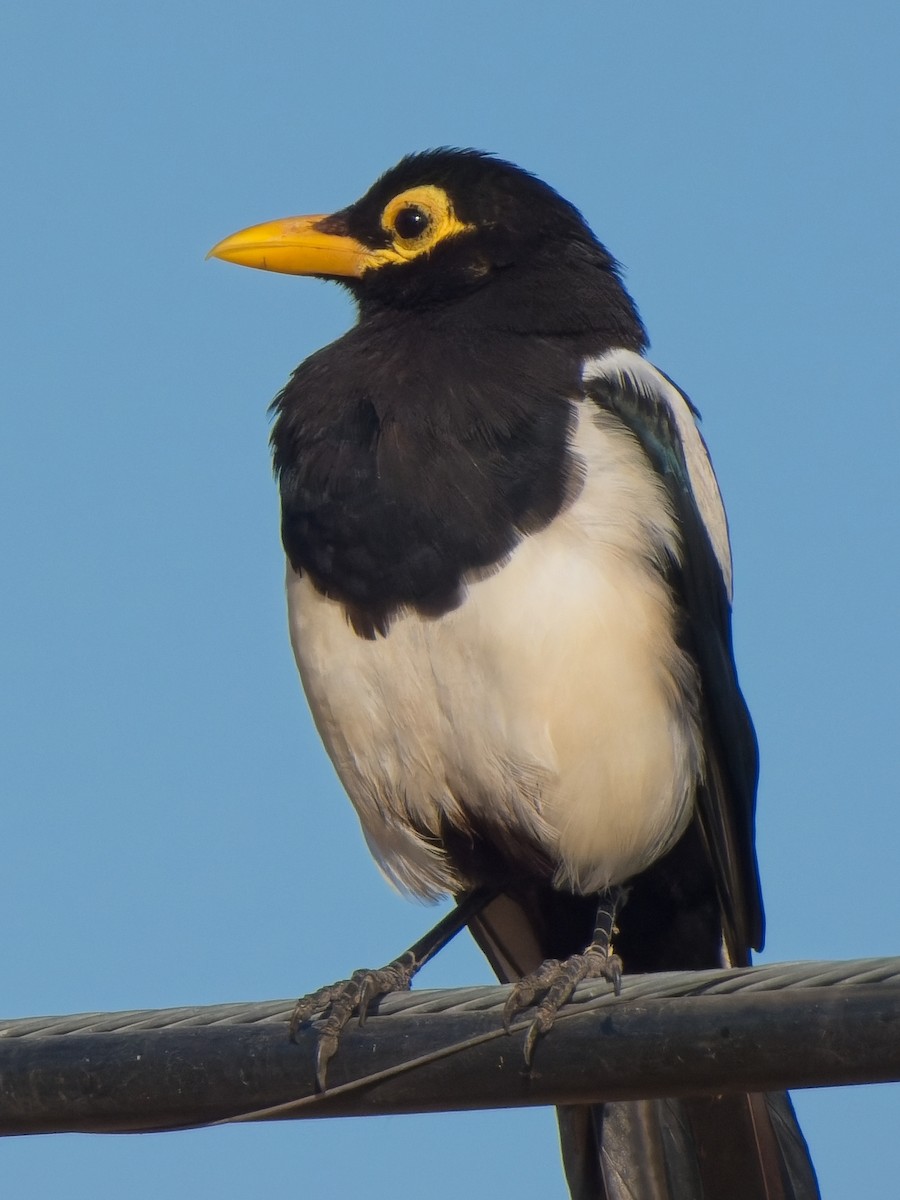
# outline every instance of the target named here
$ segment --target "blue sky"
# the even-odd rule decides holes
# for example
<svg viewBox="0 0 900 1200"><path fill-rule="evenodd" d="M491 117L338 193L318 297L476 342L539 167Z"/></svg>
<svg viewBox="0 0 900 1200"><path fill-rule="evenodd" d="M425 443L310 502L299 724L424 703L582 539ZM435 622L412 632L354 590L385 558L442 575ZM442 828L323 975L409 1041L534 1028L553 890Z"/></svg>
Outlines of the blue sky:
<svg viewBox="0 0 900 1200"><path fill-rule="evenodd" d="M4 164L0 480L4 618L0 624L0 772L5 828L2 1010L14 1016L292 996L395 955L435 917L394 895L380 879L310 723L286 641L276 497L268 463L266 406L293 366L352 320L346 297L323 284L204 263L205 250L227 233L259 219L344 206L403 153L445 143L492 149L538 173L575 202L623 264L653 339L651 356L699 405L730 514L736 561L736 636L741 675L762 742L759 843L769 922L768 960L890 954L898 951L898 591L896 329L898 317L896 3L676 4L397 3L54 4L33 0L0 16L0 94ZM235 1128L127 1138L11 1139L0 1148L7 1195L43 1198L322 1196L394 1197L398 1189L430 1197L563 1195L550 1112L510 1112ZM898 1086L805 1092L795 1098L827 1196L889 1195L898 1170ZM433 987L489 980L487 966L462 938L422 978Z"/></svg>

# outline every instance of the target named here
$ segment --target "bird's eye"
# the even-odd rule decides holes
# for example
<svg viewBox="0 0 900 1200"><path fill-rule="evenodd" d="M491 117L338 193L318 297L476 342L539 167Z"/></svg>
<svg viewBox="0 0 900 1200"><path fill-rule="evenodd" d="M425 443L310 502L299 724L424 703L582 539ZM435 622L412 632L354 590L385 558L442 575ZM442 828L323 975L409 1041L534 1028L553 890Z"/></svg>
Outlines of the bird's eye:
<svg viewBox="0 0 900 1200"><path fill-rule="evenodd" d="M393 227L398 236L406 240L416 239L426 232L431 223L431 218L425 210L417 205L407 205L400 209L393 218Z"/></svg>
<svg viewBox="0 0 900 1200"><path fill-rule="evenodd" d="M463 224L455 215L450 198L444 190L434 185L418 185L396 195L385 205L380 217L380 227L387 240L387 245L381 253L387 256L387 260L395 263L407 261L429 252L441 242L474 227Z"/></svg>

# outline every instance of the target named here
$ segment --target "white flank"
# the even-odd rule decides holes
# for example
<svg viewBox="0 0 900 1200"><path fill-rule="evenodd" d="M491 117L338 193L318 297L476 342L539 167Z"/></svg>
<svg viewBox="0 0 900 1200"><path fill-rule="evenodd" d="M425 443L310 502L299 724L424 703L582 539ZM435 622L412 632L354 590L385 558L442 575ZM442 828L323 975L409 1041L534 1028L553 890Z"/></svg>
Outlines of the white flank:
<svg viewBox="0 0 900 1200"><path fill-rule="evenodd" d="M442 816L463 829L483 817L542 846L557 865L556 883L587 893L627 879L668 849L686 826L702 764L696 672L675 641L673 609L659 566L666 553L678 554L678 535L665 493L636 441L617 421L581 401L572 450L585 466L585 483L575 502L544 530L524 538L500 570L471 584L461 606L436 620L408 612L396 616L386 636L367 641L353 632L339 603L327 599L289 568L287 584L291 640L318 731L356 808L373 854L393 883L424 898L458 890L461 882L440 851L417 831L438 832Z"/></svg>

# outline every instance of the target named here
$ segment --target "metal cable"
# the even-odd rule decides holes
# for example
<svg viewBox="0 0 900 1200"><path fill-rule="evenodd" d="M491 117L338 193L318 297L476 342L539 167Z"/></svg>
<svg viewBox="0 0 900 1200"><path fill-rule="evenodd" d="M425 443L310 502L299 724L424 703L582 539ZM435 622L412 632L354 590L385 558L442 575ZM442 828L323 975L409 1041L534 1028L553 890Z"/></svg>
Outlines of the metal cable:
<svg viewBox="0 0 900 1200"><path fill-rule="evenodd" d="M634 1001L663 1000L695 995L723 995L741 992L768 992L814 988L846 988L900 983L900 956L842 961L778 963L739 969L724 969L623 976L620 997L616 997L606 981L589 981L579 985L566 1010L584 1012ZM90 1033L117 1033L179 1027L186 1028L287 1023L294 1006L292 999L250 1003L239 1003L61 1016L0 1019L0 1038L35 1038ZM378 1006L378 1017L438 1015L472 1012L499 1014L509 993L508 986L473 987L393 993L385 997Z"/></svg>

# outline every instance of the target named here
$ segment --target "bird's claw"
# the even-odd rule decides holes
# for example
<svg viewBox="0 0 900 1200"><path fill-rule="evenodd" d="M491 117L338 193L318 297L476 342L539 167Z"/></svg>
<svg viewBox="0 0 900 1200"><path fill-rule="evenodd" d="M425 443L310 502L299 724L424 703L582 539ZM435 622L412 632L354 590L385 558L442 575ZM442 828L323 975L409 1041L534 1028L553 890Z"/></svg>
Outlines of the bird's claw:
<svg viewBox="0 0 900 1200"><path fill-rule="evenodd" d="M511 1025L518 1013L531 1006L539 995L546 992L565 964L559 960L551 959L542 963L540 967L517 981L512 988L503 1009L502 1018L505 1031L510 1034Z"/></svg>
<svg viewBox="0 0 900 1200"><path fill-rule="evenodd" d="M349 979L323 987L297 1001L290 1019L289 1032L291 1040L295 1041L300 1026L306 1024L318 1013L325 1017L319 1036L316 1052L316 1082L320 1091L326 1091L328 1065L338 1049L342 1033L355 1013L360 1027L364 1025L371 1004L391 992L409 989L416 966L414 956L408 954L383 968L371 970L363 969L355 971Z"/></svg>
<svg viewBox="0 0 900 1200"><path fill-rule="evenodd" d="M510 993L503 1010L503 1023L507 1033L517 1014L531 1006L538 997L542 997L526 1034L524 1045L524 1057L526 1065L530 1066L538 1039L550 1030L560 1009L568 1002L578 984L585 979L607 979L612 985L616 996L621 990L622 960L606 947L591 945L582 953L574 955L564 960L547 960L536 970L517 982Z"/></svg>

